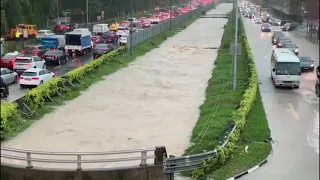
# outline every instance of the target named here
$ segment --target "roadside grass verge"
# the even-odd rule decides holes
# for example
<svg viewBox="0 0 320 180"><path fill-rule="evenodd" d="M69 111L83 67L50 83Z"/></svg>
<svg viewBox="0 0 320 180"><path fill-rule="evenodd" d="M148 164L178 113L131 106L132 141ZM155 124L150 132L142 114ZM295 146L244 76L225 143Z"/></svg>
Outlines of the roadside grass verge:
<svg viewBox="0 0 320 180"><path fill-rule="evenodd" d="M212 76L208 83L205 96L206 98L204 102L200 107L200 113L199 118L193 130L190 141L191 145L185 151L184 155L203 153L205 151L210 151L215 149L223 140L225 132L230 130L231 126L230 118L235 109L239 106L243 93L247 86L250 73L248 72L249 68L248 62L246 61L244 53L238 57L237 78L237 90L232 90L232 76L233 62L232 57L229 53L230 44L234 38L234 27L232 19L231 17L225 27L224 33L215 63L215 67L212 72Z"/></svg>
<svg viewBox="0 0 320 180"><path fill-rule="evenodd" d="M52 97L53 102L46 102L44 106L37 109L35 113L31 116L26 118L22 118L14 122L13 128L9 129L4 136L3 140L7 140L12 138L24 130L28 127L35 121L41 119L44 115L53 111L59 106L64 104L69 101L81 95L81 92L85 91L88 88L93 84L99 81L104 80L104 77L110 74L115 72L120 69L126 67L130 63L134 61L137 57L142 56L153 49L157 47L168 38L173 36L181 31L198 19L197 17L191 17L188 21L172 27L172 31L169 31L162 33L146 42L142 43L132 50L132 54L131 57L128 51L116 57L115 61L109 62L100 66L94 73L88 75L82 79L80 83L76 84L75 83L76 87L68 88L64 94L61 94L64 96L58 96Z"/></svg>
<svg viewBox="0 0 320 180"><path fill-rule="evenodd" d="M246 123L242 133L241 132L240 138L236 145L236 148L234 152L233 158L227 161L225 165L215 170L210 176L215 180L224 180L249 169L253 167L268 157L272 150L272 146L270 142L268 142L270 137L271 137L268 123L264 109L263 103L261 99L260 93L258 90L257 94L257 98L252 108L247 117ZM247 154L244 149L247 145L248 147Z"/></svg>

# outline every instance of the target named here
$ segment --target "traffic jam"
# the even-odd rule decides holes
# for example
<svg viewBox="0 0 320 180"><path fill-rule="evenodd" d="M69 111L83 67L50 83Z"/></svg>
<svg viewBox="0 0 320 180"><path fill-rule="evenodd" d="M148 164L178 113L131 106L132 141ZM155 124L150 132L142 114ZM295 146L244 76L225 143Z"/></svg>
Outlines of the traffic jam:
<svg viewBox="0 0 320 180"><path fill-rule="evenodd" d="M144 17L134 18L136 17L127 17L123 22L113 22L112 25L100 23L93 25L92 31L87 28L80 28L78 24L58 24L54 26L53 31L46 29L37 30L36 25L20 24L7 33L6 40L25 39L25 34L31 38L37 38L39 44L27 45L20 53L19 51L9 52L0 58L1 76L1 98L7 99L10 93L9 86L13 84L17 84L22 88L30 88L39 86L58 75L52 71L65 65L70 61L77 57L84 57L90 55L95 59L116 49L127 44L130 33L134 34L150 27L169 20L195 9L200 6L212 3L212 0L203 0L199 1L194 1L183 7L172 6L171 8L163 8L155 7L155 13ZM67 69L70 71L78 67ZM80 62L79 66L83 65Z"/></svg>
<svg viewBox="0 0 320 180"><path fill-rule="evenodd" d="M261 24L261 33L271 33L271 42L274 47L273 51L271 55L271 65L270 69L271 73L271 78L275 87L286 87L299 88L300 84L301 75L305 72L312 72L316 71L317 80L314 83L314 90L318 98L320 95L320 91L319 93L320 85L319 81L320 77L319 66L315 67L314 61L320 61L317 59L313 59L309 56L300 56L298 45L293 42L286 34L287 31L293 31L298 27L298 23L290 20L285 19L285 20L275 18L266 12L263 12L261 7L258 6L246 1L243 1L240 10L240 14L244 17L251 21L255 24Z"/></svg>

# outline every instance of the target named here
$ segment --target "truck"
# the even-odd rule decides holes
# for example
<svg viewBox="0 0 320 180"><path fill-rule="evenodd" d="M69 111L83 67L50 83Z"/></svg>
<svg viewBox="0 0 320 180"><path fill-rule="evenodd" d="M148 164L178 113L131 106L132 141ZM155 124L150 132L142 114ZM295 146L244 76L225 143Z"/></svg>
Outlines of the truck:
<svg viewBox="0 0 320 180"><path fill-rule="evenodd" d="M109 27L108 24L95 24L93 27L93 33L95 34L107 32L109 31Z"/></svg>
<svg viewBox="0 0 320 180"><path fill-rule="evenodd" d="M53 35L51 36L43 37L41 41L43 46L48 49L57 49L64 50L64 47L66 43L65 36L66 35Z"/></svg>
<svg viewBox="0 0 320 180"><path fill-rule="evenodd" d="M73 32L69 32L65 33L65 34L66 41L65 50L68 55L74 55L72 54L78 55L82 55L90 53L92 51L93 43L91 39L91 33L87 31L71 31Z"/></svg>

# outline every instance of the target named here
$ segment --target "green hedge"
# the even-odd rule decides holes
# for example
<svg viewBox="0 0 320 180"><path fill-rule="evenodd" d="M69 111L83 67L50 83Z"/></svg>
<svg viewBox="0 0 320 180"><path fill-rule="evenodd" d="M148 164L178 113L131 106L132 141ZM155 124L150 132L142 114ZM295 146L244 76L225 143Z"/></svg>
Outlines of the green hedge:
<svg viewBox="0 0 320 180"><path fill-rule="evenodd" d="M235 148L235 144L239 138L240 134L243 129L246 122L246 117L252 107L255 100L258 88L258 77L256 68L251 50L244 28L243 22L241 21L242 30L240 38L244 49L245 56L249 63L250 73L249 84L243 95L243 99L241 101L239 108L234 111L231 118L234 124L237 126L235 131L231 134L227 135L229 136L224 139L229 138L228 144L224 147L218 147L217 156L213 158L209 158L209 159L203 162L201 168L198 169L192 172L193 179L198 180L202 180L206 179L207 175L215 169L220 166L224 164L228 159L232 158L234 149Z"/></svg>

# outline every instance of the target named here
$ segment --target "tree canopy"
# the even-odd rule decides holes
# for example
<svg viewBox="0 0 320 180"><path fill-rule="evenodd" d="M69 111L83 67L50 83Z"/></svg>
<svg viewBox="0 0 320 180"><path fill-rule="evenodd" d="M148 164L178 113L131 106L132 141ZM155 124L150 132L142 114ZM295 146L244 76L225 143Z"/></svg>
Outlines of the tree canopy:
<svg viewBox="0 0 320 180"><path fill-rule="evenodd" d="M64 12L69 12L68 16L70 16L71 20L77 22L82 22L86 17L86 0L15 0L1 0L1 31L2 33L7 29L16 25L24 23L27 24L35 24L40 27L46 27L47 20L51 20L57 17L58 11L61 18ZM109 19L114 17L127 15L131 10L131 0L88 0L89 6L89 18L91 22L96 21L97 16L101 14L101 11L104 11L104 19ZM133 7L134 13L143 9L146 10L154 9L155 6L163 7L169 5L169 0L133 0ZM171 0L173 4L189 3L189 0Z"/></svg>

